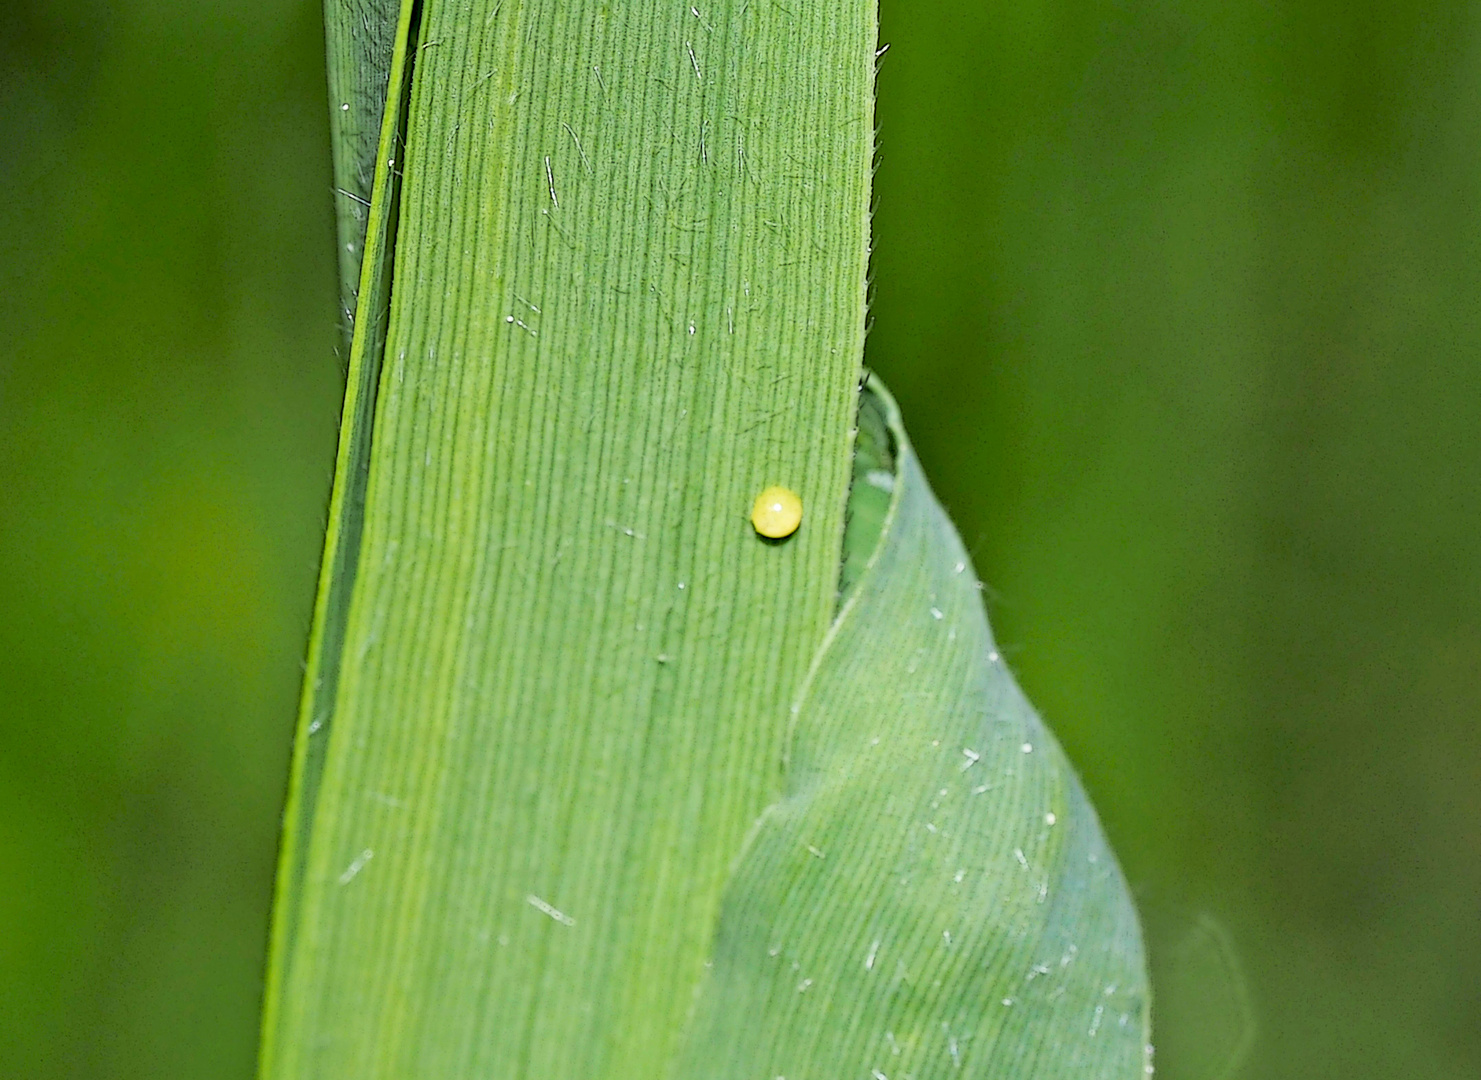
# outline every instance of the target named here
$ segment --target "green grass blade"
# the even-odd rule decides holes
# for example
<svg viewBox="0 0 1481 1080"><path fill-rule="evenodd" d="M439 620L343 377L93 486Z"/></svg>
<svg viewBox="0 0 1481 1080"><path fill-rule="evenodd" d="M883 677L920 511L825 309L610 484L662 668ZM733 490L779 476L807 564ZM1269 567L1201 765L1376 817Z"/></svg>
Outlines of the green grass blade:
<svg viewBox="0 0 1481 1080"><path fill-rule="evenodd" d="M777 794L788 701L832 615L848 482L850 433L863 337L874 35L873 7L827 4L609 5L546 2L424 5L415 55L387 344L379 383L364 521L324 765L302 878L292 884L293 933L277 933L264 1076L653 1076L667 1068L702 973L725 874L752 821ZM745 519L756 491L776 481L801 492L808 512L800 532L782 545L759 542Z"/></svg>
<svg viewBox="0 0 1481 1080"><path fill-rule="evenodd" d="M330 123L341 291L341 311L346 349L351 345L363 255L369 229L377 160L397 41L397 29L406 5L400 0L325 0L325 27L330 106Z"/></svg>
<svg viewBox="0 0 1481 1080"><path fill-rule="evenodd" d="M689 1042L681 1080L830 1077L1133 1078L1149 1064L1149 998L1138 921L1119 869L1072 769L1004 666L993 641L969 558L921 473L892 402L875 380L867 392L890 429L897 464L892 501L876 548L822 650L796 706L786 793L761 819L727 893L710 979Z"/></svg>
<svg viewBox="0 0 1481 1080"><path fill-rule="evenodd" d="M1137 925L1118 871L1072 772L997 660L965 554L923 481L887 394L857 391L864 327L875 22L872 4L730 0L712 7L544 0L432 1L400 10L360 275L345 418L285 833L264 1026L263 1078L567 1078L917 1076L959 1066L980 1077L1141 1074L1147 1001ZM803 527L782 543L759 540L746 518L756 492L778 482L802 495Z"/></svg>
<svg viewBox="0 0 1481 1080"><path fill-rule="evenodd" d="M375 405L385 343L395 229L399 204L399 177L391 162L402 141L414 4L406 0L399 17L391 68L393 77L379 143L379 167L372 192L358 298L362 313L355 319L323 559L305 670L275 894L271 950L264 1005L262 1062L264 1075L270 1075L278 1042L284 983L294 957L304 877L344 655L348 616L361 552Z"/></svg>

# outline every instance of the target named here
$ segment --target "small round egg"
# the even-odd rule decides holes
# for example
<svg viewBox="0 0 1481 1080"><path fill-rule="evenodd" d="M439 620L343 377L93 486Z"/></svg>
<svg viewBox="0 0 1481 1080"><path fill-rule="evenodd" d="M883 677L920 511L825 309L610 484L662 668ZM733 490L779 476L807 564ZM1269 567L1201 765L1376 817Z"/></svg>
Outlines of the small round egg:
<svg viewBox="0 0 1481 1080"><path fill-rule="evenodd" d="M787 488L775 485L766 488L756 497L751 514L751 521L758 535L770 539L782 539L794 533L799 527L803 512L802 502L798 494Z"/></svg>

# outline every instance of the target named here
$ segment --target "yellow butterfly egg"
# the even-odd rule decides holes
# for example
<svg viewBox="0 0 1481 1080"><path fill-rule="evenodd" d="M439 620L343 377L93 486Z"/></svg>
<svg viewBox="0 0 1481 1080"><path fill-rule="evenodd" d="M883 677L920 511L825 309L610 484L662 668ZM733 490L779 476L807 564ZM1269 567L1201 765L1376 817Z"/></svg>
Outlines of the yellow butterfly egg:
<svg viewBox="0 0 1481 1080"><path fill-rule="evenodd" d="M789 536L797 530L801 521L803 511L802 500L793 490L779 486L769 486L757 496L752 509L751 521L757 533L768 539L781 539Z"/></svg>

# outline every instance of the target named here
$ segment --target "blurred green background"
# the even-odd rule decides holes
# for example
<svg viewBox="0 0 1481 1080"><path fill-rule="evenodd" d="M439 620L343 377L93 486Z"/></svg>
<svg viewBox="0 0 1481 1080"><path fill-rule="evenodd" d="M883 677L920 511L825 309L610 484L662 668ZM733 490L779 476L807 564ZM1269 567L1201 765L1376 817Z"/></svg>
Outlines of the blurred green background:
<svg viewBox="0 0 1481 1080"><path fill-rule="evenodd" d="M1230 1003L1248 999L1256 1041L1230 1077L1481 1077L1481 85L1481 6L1457 3L884 0L872 363L895 389L933 481L974 550L1007 655L1082 770L1145 910L1163 1002L1158 1074L1180 1080L1217 1080L1247 1027ZM8 0L0 9L0 599L0 1077L249 1078L277 827L335 437L340 381L321 25L313 0Z"/></svg>

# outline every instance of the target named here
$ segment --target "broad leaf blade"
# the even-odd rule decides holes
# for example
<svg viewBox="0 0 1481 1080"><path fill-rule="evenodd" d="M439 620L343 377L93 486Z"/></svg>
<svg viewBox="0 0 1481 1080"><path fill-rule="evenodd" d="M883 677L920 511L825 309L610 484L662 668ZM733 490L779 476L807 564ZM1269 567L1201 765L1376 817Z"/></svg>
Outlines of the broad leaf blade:
<svg viewBox="0 0 1481 1080"><path fill-rule="evenodd" d="M995 647L967 553L925 481L890 399L875 381L869 390L894 437L895 492L876 550L838 618L797 702L785 796L763 816L736 870L725 900L712 971L690 1037L681 1080L853 1077L1132 1078L1150 1064L1149 999L1138 921L1123 878L1072 768L1006 669Z"/></svg>
<svg viewBox="0 0 1481 1080"><path fill-rule="evenodd" d="M287 834L308 839L301 876L284 857L292 930L277 928L264 1077L653 1077L668 1070L704 968L725 875L753 820L778 794L789 701L830 621L836 590L864 318L874 34L872 6L736 1L715 6L493 1L423 4L417 33L386 346L380 371L361 534L321 772L300 768ZM754 494L772 482L797 489L807 509L801 531L781 545L761 542L746 521ZM368 319L362 289L357 343ZM318 774L317 800L300 796Z"/></svg>
<svg viewBox="0 0 1481 1080"><path fill-rule="evenodd" d="M848 498L864 312L875 29L872 4L731 0L713 7L520 0L433 1L401 8L372 196L339 461L286 828L264 1028L263 1078L491 1077L595 1078L847 1075L854 1068L922 1078L943 1062L981 1076L1129 1076L1142 1069L1146 998L1134 913L1075 778L1000 666L955 536L930 497L886 396L866 396ZM807 510L801 531L781 544L759 540L745 519L754 494L773 482L797 489ZM956 782L1018 766L1020 779L932 820ZM884 948L905 972L892 983L872 979ZM871 758L854 744L872 731L889 750Z"/></svg>

